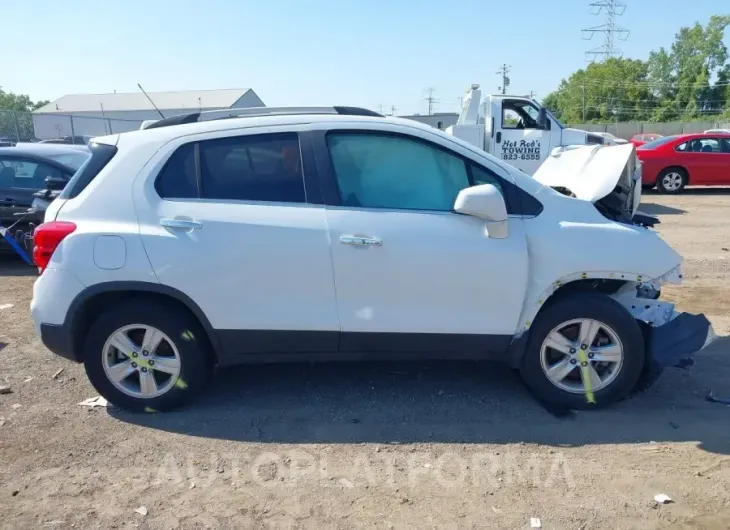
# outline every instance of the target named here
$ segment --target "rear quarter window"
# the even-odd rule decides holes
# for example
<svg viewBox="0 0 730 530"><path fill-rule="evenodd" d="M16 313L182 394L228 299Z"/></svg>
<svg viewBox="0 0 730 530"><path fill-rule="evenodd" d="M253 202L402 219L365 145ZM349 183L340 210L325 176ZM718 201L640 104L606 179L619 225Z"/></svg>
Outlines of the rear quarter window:
<svg viewBox="0 0 730 530"><path fill-rule="evenodd" d="M195 164L195 144L184 144L174 152L160 173L155 183L155 187L159 196L164 199L180 199L199 198Z"/></svg>
<svg viewBox="0 0 730 530"><path fill-rule="evenodd" d="M91 155L72 177L59 196L59 199L72 199L79 195L96 177L114 156L117 152L117 148L111 145L93 143L89 145Z"/></svg>

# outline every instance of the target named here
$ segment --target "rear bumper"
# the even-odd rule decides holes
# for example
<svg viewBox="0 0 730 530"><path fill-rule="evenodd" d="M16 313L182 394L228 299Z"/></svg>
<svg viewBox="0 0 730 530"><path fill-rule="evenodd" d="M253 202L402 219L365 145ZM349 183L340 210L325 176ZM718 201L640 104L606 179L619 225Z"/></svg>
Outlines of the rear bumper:
<svg viewBox="0 0 730 530"><path fill-rule="evenodd" d="M74 349L74 344L73 335L67 325L40 324L40 337L45 347L55 354L65 358L77 362L81 362L78 356Z"/></svg>
<svg viewBox="0 0 730 530"><path fill-rule="evenodd" d="M71 360L78 361L79 357L74 353L74 339L72 329L71 304L84 289L84 285L70 271L48 268L36 280L33 287L33 296L30 307L36 331L45 346L54 353Z"/></svg>
<svg viewBox="0 0 730 530"><path fill-rule="evenodd" d="M648 331L648 351L650 358L662 367L685 366L691 363L693 356L707 346L717 338L711 324L704 314L697 314L681 313L667 323L657 327L650 327Z"/></svg>

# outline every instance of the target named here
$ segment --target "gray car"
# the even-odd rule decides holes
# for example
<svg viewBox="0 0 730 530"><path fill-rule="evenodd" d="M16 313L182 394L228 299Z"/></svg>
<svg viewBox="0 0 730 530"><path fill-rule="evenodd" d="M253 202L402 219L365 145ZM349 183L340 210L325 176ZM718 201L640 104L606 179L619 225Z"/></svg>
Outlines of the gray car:
<svg viewBox="0 0 730 530"><path fill-rule="evenodd" d="M13 227L13 230L28 230L29 224L42 222L43 212L27 213L34 201L34 194L46 188L46 179L51 178L62 185L66 181L83 165L90 156L90 150L87 146L28 143L20 143L12 147L0 147L0 225L5 228ZM0 248L8 246L0 237Z"/></svg>

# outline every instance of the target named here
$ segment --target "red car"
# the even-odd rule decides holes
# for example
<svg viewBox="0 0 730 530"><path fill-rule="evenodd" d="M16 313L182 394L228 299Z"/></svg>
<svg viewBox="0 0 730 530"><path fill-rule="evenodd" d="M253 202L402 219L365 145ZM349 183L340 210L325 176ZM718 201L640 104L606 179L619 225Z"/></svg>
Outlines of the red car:
<svg viewBox="0 0 730 530"><path fill-rule="evenodd" d="M642 164L642 185L649 188L656 186L660 192L676 194L682 191L686 185L730 185L730 134L707 134L703 133L663 137L637 148L636 153Z"/></svg>
<svg viewBox="0 0 730 530"><path fill-rule="evenodd" d="M635 147L639 147L645 144L656 140L663 137L662 135L653 133L637 133L632 136L629 140L630 143L634 144Z"/></svg>

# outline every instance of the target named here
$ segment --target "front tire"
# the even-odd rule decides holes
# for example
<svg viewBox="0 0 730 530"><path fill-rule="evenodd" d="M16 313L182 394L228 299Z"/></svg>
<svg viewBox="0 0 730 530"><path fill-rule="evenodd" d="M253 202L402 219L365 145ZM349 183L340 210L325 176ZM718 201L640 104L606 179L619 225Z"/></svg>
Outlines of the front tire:
<svg viewBox="0 0 730 530"><path fill-rule="evenodd" d="M606 295L594 293L577 293L547 304L538 315L530 330L528 346L521 367L521 374L527 385L537 398L553 406L571 409L584 409L607 406L627 397L635 387L644 367L645 357L644 339L639 324L620 304ZM593 404L589 400L589 394L593 397Z"/></svg>
<svg viewBox="0 0 730 530"><path fill-rule="evenodd" d="M656 184L657 189L660 193L667 194L678 194L684 189L688 182L688 175L682 168L668 168L659 173Z"/></svg>
<svg viewBox="0 0 730 530"><path fill-rule="evenodd" d="M105 311L92 325L84 345L83 358L87 376L96 390L113 405L129 410L154 412L174 409L181 405L202 388L208 373L205 352L201 343L202 333L196 320L190 315L174 307L159 303L131 301Z"/></svg>

